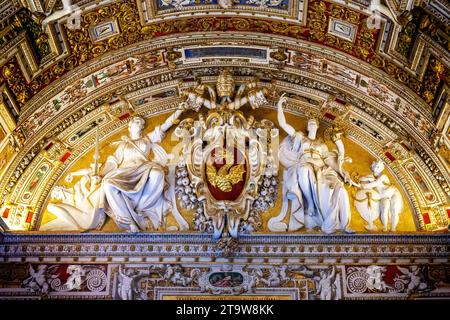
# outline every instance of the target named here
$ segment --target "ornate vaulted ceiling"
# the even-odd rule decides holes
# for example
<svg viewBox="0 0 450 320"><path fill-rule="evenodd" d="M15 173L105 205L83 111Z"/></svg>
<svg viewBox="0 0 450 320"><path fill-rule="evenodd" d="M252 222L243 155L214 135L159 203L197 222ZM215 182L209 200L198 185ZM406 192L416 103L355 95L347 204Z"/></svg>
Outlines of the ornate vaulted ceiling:
<svg viewBox="0 0 450 320"><path fill-rule="evenodd" d="M383 159L401 187L413 213L415 230L438 230L448 226L450 189L450 142L448 89L449 69L449 45L448 4L443 1L416 1L412 4L388 0L377 5L364 0L341 3L337 1L258 0L216 1L166 0L74 1L66 14L60 1L19 0L0 2L0 76L2 141L0 194L3 218L11 229L30 230L39 229L51 188L77 163L91 152L97 125L105 137L116 134L125 128L130 113L139 113L148 118L171 111L180 100L180 92L201 82L213 83L224 66L230 69L239 85L256 75L265 87L273 86L278 93L287 92L289 96L288 112L300 118L312 111L320 115L327 124L338 122L346 127L348 138L360 145L373 157ZM130 101L131 106L124 105L124 99Z"/></svg>
<svg viewBox="0 0 450 320"><path fill-rule="evenodd" d="M394 299L449 297L450 146L449 49L449 5L447 0L335 0L0 0L0 298L172 299L230 297L266 299ZM140 158L131 131L143 124L154 153L138 166L130 166L137 171L151 163L145 186L149 188L139 196L170 200L171 207L158 217L143 211L151 221L138 232L126 228L125 209L106 212L92 198L100 190L111 193L109 176L100 174L112 155L122 153L122 160ZM231 126L232 142L245 135L244 144L220 153L224 141L206 139ZM180 162L165 167L154 162L167 151L179 156ZM319 154L326 166L297 166L305 154L316 160ZM285 142L293 151L297 139L310 146L290 159ZM306 223L322 215L339 226ZM226 156L231 151L244 156L243 164ZM83 216L101 217L86 226ZM215 161L221 157L227 162L220 168ZM208 157L196 157L204 146ZM126 183L136 172L127 169ZM263 140L271 148L256 147ZM377 181L377 188L363 186ZM202 130L209 133L197 139Z"/></svg>

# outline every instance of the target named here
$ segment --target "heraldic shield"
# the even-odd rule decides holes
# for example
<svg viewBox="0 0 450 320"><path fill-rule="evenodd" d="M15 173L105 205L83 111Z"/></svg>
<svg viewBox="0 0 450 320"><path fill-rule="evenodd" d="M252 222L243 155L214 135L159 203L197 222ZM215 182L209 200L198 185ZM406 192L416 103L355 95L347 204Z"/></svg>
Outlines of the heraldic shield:
<svg viewBox="0 0 450 320"><path fill-rule="evenodd" d="M238 148L234 147L227 148L226 146L223 147L217 147L212 149L207 160L204 163L205 181L207 181L208 190L213 198L217 200L226 200L233 201L237 200L244 190L247 180L247 162L243 153Z"/></svg>
<svg viewBox="0 0 450 320"><path fill-rule="evenodd" d="M209 112L207 116L200 115L197 121L190 119L181 122L174 134L185 140L180 155L176 174L177 194L181 207L194 210L194 228L201 231L212 232L215 239L230 236L237 239L239 232L249 232L258 230L261 224L261 213L274 204L278 182L277 173L278 169L269 142L278 137L278 132L271 122L265 119L260 122L252 118L245 118L241 112L225 110Z"/></svg>

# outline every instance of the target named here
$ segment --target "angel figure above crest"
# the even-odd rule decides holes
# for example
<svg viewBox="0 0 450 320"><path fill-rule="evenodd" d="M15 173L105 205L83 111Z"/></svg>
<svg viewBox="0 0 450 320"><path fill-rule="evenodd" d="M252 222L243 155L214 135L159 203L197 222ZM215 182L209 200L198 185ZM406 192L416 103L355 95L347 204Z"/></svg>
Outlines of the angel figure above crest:
<svg viewBox="0 0 450 320"><path fill-rule="evenodd" d="M333 233L338 230L342 230L348 233L354 233L349 227L351 215L349 197L344 185L346 183L352 183L348 173L343 168L343 163L352 159L345 157L344 145L341 139L342 132L336 129L332 135L332 139L338 149L330 152L326 144L316 136L319 126L319 120L312 118L308 120L307 134L297 130L286 122L282 106L288 100L283 93L278 102L278 120L280 126L288 135L280 145L279 158L281 163L284 167L283 178L283 208L279 216L272 218L269 222L269 228L273 231L295 231L305 227L309 230L319 226L324 233ZM291 201L291 206L289 226L282 222L287 213L288 201Z"/></svg>
<svg viewBox="0 0 450 320"><path fill-rule="evenodd" d="M235 88L236 84L232 74L229 70L225 69L219 74L217 81L215 90L211 85L204 84L200 84L192 90L185 91L182 93L190 107L197 111L203 106L209 109L232 110L237 110L248 103L254 109L256 109L268 103L268 102L265 96L268 92L266 88L260 88L258 85L258 80L256 79L248 83L242 84L236 92ZM204 97L206 92L209 98Z"/></svg>

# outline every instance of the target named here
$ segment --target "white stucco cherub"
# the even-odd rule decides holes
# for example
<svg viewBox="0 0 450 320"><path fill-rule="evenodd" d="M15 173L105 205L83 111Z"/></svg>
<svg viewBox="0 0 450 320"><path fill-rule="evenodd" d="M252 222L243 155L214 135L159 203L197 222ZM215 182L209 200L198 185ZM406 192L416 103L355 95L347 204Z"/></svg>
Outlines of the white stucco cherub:
<svg viewBox="0 0 450 320"><path fill-rule="evenodd" d="M359 179L361 187L355 194L355 206L363 219L368 222L366 229L371 230L377 230L377 228L374 224L374 221L379 217L383 226L383 231L396 231L400 214L403 208L403 200L400 192L396 187L392 185L387 175L383 174L384 166L383 161L374 161L371 165L372 175L365 176Z"/></svg>

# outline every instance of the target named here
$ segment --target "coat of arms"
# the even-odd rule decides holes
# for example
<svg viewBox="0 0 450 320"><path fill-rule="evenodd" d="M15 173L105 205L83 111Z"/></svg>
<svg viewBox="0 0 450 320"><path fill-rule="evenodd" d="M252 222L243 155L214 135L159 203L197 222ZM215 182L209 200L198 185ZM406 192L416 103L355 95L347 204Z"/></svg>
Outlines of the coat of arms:
<svg viewBox="0 0 450 320"><path fill-rule="evenodd" d="M258 108L268 103L265 96L267 92L265 88L260 88L257 80L240 86L235 95L235 86L233 76L226 70L219 75L215 90L212 86L201 84L194 89L184 93L188 106L198 111L203 105L210 110L205 114L199 113L198 119L186 119L181 122L175 132L178 137L184 140L176 174L176 190L181 206L194 211L194 225L197 230L213 232L215 239L238 239L238 233L256 231L261 225L260 213L273 206L277 195L278 179L277 174L278 170L270 144L278 138L278 131L271 121L265 119L257 120L252 116L246 117L237 109L249 103L252 108Z"/></svg>

